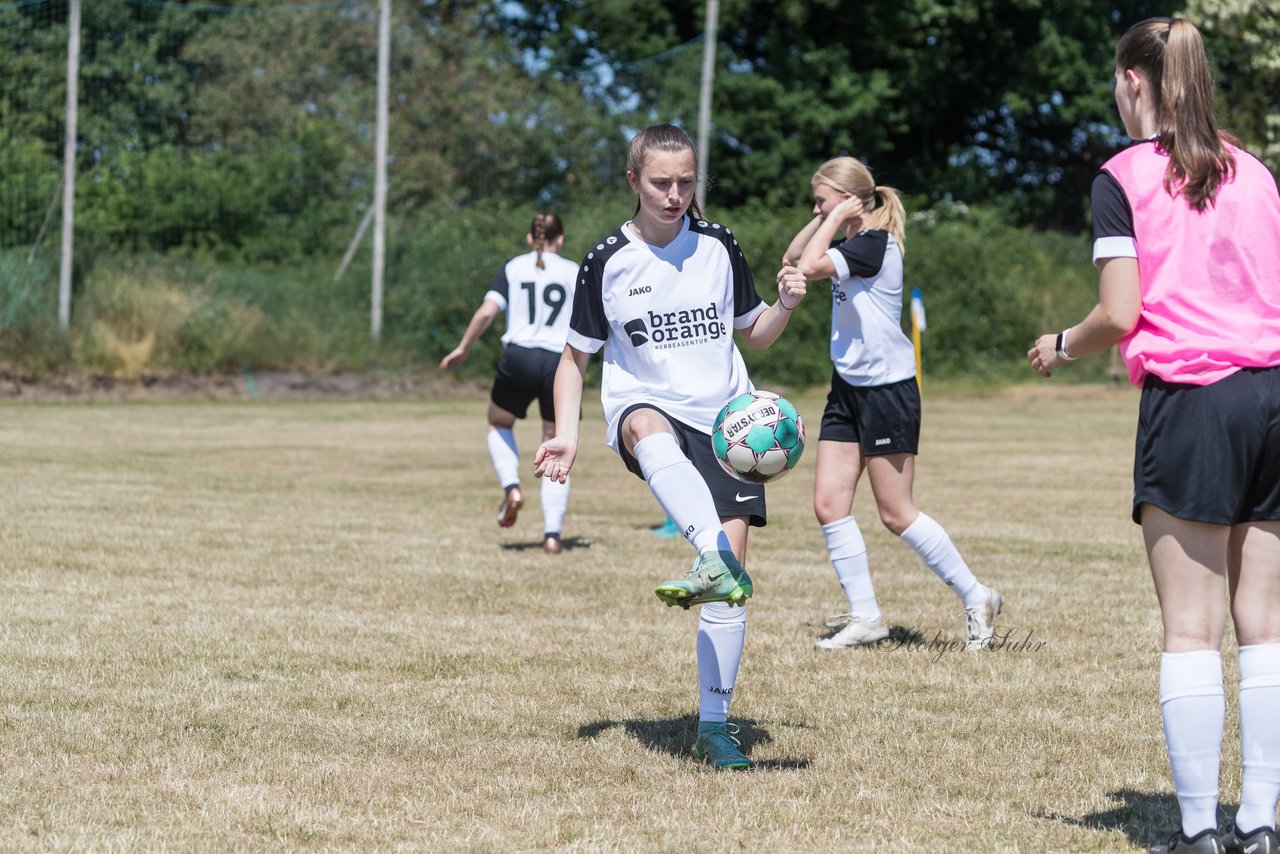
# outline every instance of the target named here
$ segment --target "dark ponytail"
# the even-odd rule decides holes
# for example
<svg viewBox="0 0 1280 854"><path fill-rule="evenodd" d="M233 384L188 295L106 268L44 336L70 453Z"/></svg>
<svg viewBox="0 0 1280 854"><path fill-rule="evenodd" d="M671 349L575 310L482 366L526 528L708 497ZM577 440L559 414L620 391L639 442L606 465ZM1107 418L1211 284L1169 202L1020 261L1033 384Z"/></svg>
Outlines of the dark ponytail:
<svg viewBox="0 0 1280 854"><path fill-rule="evenodd" d="M1146 75L1152 90L1156 126L1160 134L1157 143L1170 159L1163 185L1171 195L1182 194L1192 208L1200 212L1213 203L1219 188L1235 174L1235 160L1223 141L1235 141L1219 130L1216 123L1214 82L1199 31L1188 21L1178 18L1150 18L1135 25L1121 38L1116 50L1117 69L1139 69Z"/></svg>
<svg viewBox="0 0 1280 854"><path fill-rule="evenodd" d="M545 269L545 263L542 258L542 254L548 244L552 243L564 234L564 228L561 219L555 213L539 213L534 216L530 229L530 236L533 249L537 253L536 262L537 269Z"/></svg>

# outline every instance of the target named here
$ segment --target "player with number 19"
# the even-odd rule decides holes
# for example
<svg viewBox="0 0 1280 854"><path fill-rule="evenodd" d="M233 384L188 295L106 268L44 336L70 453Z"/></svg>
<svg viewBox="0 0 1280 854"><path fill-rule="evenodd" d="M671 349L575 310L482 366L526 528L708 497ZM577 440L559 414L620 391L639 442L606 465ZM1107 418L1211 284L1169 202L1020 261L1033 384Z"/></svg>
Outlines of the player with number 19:
<svg viewBox="0 0 1280 854"><path fill-rule="evenodd" d="M513 526L525 501L519 479L519 457L513 430L516 419L524 417L532 401L537 398L543 423L543 440L554 435L555 417L553 388L556 368L567 337L578 265L558 254L564 243L564 225L555 213L540 213L535 216L525 240L532 250L509 260L498 273L458 344L440 363L442 370L459 366L499 312L506 310L507 324L502 340L504 347L490 395L488 449L504 495L498 514L498 524L503 527ZM569 496L569 484L544 479L540 488L544 520L544 551L552 555L562 552L561 532Z"/></svg>

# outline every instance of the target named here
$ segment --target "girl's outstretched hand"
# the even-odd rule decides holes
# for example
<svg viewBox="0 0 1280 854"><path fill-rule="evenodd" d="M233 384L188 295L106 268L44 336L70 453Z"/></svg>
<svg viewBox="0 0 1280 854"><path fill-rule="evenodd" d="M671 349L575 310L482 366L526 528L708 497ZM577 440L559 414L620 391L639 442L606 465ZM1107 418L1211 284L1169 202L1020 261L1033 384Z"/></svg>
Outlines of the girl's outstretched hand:
<svg viewBox="0 0 1280 854"><path fill-rule="evenodd" d="M784 309L792 311L807 294L807 281L803 273L786 258L784 258L782 267L776 275L779 301Z"/></svg>
<svg viewBox="0 0 1280 854"><path fill-rule="evenodd" d="M576 456L576 443L558 438L553 438L541 443L534 456L535 476L546 477L563 484L567 480Z"/></svg>
<svg viewBox="0 0 1280 854"><path fill-rule="evenodd" d="M444 357L441 362L439 367L443 370L447 370L461 365L467 360L469 353L461 347L457 347Z"/></svg>

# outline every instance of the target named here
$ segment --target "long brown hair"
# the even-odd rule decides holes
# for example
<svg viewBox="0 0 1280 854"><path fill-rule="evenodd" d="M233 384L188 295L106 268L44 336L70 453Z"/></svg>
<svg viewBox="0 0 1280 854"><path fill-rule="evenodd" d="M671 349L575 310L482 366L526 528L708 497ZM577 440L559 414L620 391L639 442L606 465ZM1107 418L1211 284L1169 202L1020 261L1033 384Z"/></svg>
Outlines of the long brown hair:
<svg viewBox="0 0 1280 854"><path fill-rule="evenodd" d="M694 153L695 169L697 160L696 149L692 140L684 130L672 124L660 124L647 127L632 139L629 146L627 164L627 170L636 176L641 175L650 152L655 150L669 152L689 151ZM689 209L697 220L705 219L695 198L691 201ZM633 217L640 211L639 201Z"/></svg>
<svg viewBox="0 0 1280 854"><path fill-rule="evenodd" d="M1163 184L1171 195L1183 194L1191 207L1200 212L1213 203L1220 186L1235 173L1235 160L1224 144L1224 137L1234 143L1234 139L1221 133L1216 124L1214 81L1199 31L1188 21L1178 18L1157 17L1144 20L1130 28L1116 45L1116 65L1119 70L1138 69L1146 75L1151 86L1155 120L1159 136L1157 144L1170 157Z"/></svg>
<svg viewBox="0 0 1280 854"><path fill-rule="evenodd" d="M544 212L535 214L533 218L529 233L533 248L536 253L536 265L538 269L546 269L542 254L548 244L555 242L564 232L563 222L559 216L553 213Z"/></svg>
<svg viewBox="0 0 1280 854"><path fill-rule="evenodd" d="M814 174L811 183L815 185L824 184L840 192L850 193L861 201L864 209L863 222L869 228L891 233L905 258L905 210L898 191L891 187L876 185L868 168L856 158L841 155L822 164Z"/></svg>

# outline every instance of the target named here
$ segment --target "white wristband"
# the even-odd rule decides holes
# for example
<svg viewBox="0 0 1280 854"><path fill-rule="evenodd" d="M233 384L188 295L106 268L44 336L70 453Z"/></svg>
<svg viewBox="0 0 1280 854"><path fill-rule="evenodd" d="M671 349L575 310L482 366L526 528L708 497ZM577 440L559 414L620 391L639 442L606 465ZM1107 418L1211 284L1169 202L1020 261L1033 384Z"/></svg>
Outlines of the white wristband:
<svg viewBox="0 0 1280 854"><path fill-rule="evenodd" d="M1075 357L1071 356L1067 350L1067 335L1071 328L1069 328L1058 333L1055 346L1056 354L1062 359L1066 361L1074 361Z"/></svg>

